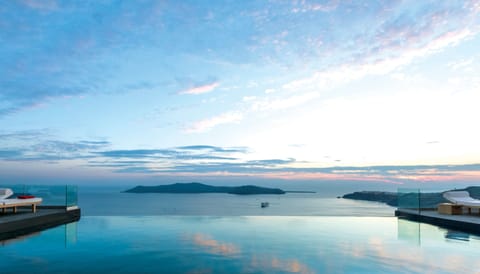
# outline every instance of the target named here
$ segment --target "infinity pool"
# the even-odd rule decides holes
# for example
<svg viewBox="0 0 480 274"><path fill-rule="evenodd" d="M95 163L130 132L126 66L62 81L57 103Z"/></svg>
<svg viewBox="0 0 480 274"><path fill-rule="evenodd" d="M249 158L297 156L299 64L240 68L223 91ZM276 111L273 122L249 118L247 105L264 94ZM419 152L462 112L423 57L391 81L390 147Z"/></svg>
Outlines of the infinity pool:
<svg viewBox="0 0 480 274"><path fill-rule="evenodd" d="M480 269L480 238L473 235L441 229L434 226L412 222L391 217L283 217L275 216L241 217L169 216L134 217L117 216L111 217L87 216L77 223L59 227L26 237L3 242L0 246L0 273L202 273L473 273Z"/></svg>

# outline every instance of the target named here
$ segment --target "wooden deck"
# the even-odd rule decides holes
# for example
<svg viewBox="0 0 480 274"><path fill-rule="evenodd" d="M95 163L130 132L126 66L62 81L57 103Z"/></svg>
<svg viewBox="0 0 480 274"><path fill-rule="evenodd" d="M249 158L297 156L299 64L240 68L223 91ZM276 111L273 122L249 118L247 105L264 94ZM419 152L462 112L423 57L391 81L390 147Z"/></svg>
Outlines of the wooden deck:
<svg viewBox="0 0 480 274"><path fill-rule="evenodd" d="M38 206L36 212L32 212L31 207L19 207L16 213L10 212L0 213L0 240L8 239L31 233L37 232L46 229L60 225L80 220L80 208L76 207L72 208L67 208L63 206Z"/></svg>
<svg viewBox="0 0 480 274"><path fill-rule="evenodd" d="M410 220L422 222L432 224L443 227L476 234L480 236L480 215L477 213L469 214L464 212L463 214L459 215L455 215L439 214L435 209L429 210L421 210L421 211L409 209L398 209L394 212L396 216L405 218Z"/></svg>

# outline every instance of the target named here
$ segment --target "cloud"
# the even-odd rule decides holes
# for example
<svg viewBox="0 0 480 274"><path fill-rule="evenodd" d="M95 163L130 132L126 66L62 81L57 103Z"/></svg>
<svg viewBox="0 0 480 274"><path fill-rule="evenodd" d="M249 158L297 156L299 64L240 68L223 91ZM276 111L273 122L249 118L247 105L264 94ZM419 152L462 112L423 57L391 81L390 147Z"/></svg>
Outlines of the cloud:
<svg viewBox="0 0 480 274"><path fill-rule="evenodd" d="M218 126L226 124L238 123L248 114L253 112L278 111L301 106L314 100L320 97L320 92L309 92L303 94L295 95L284 98L251 98L245 101L250 105L249 109L245 111L231 111L209 118L195 122L185 129L185 133L200 133L209 131Z"/></svg>
<svg viewBox="0 0 480 274"><path fill-rule="evenodd" d="M314 73L312 76L305 78L292 81L283 85L283 88L290 90L306 90L331 88L340 85L356 80L369 75L385 75L420 58L427 56L447 47L455 45L464 40L470 38L473 34L469 29L463 29L453 32L448 32L435 38L422 47L406 49L398 53L398 56L392 57L386 57L382 59L375 60L371 62L349 63L330 69Z"/></svg>
<svg viewBox="0 0 480 274"><path fill-rule="evenodd" d="M129 161L121 160L109 161L111 160L89 160L89 162L88 166L93 167L126 167L130 166L147 165L151 163L149 160L137 161L132 161L134 160Z"/></svg>
<svg viewBox="0 0 480 274"><path fill-rule="evenodd" d="M245 161L237 158L235 161L222 161L195 163L179 163L174 167L174 171L179 173L186 172L205 173L220 172L235 173L248 174L263 173L275 171L297 170L294 168L285 167L289 164L296 163L295 159L289 159L285 160L281 159L253 160Z"/></svg>
<svg viewBox="0 0 480 274"><path fill-rule="evenodd" d="M219 82L215 82L211 83L203 85L195 86L185 90L180 91L179 94L190 94L195 95L207 93L212 91L216 89L220 84Z"/></svg>
<svg viewBox="0 0 480 274"><path fill-rule="evenodd" d="M41 140L34 141L34 136L50 136L34 131L25 132L1 133L3 139L18 137L27 140L23 145L12 146L7 142L0 144L0 161L11 163L35 163L42 162L57 165L64 165L68 160L73 166L108 170L113 173L136 174L146 174L162 176L216 176L252 176L266 178L301 180L352 180L401 184L407 182L432 182L461 180L466 181L478 180L480 176L480 163L460 165L365 166L342 166L320 167L318 163L299 161L293 158L252 159L249 147L223 147L207 145L194 145L155 149L105 150L111 145L109 141L86 140L75 142L69 142L57 140Z"/></svg>
<svg viewBox="0 0 480 274"><path fill-rule="evenodd" d="M177 147L174 149L179 150L197 150L209 152L216 152L229 153L234 152L245 153L249 150L245 147L229 147L227 148L215 146L201 145L196 145L194 146L183 146Z"/></svg>
<svg viewBox="0 0 480 274"><path fill-rule="evenodd" d="M86 141L72 142L68 142L53 140L51 141L46 141L33 146L33 150L37 152L57 153L61 153L68 152L66 153L85 151L94 151L105 147L110 145L110 142L98 141Z"/></svg>
<svg viewBox="0 0 480 274"><path fill-rule="evenodd" d="M191 125L185 129L185 132L190 133L200 133L208 131L217 126L227 124L233 123L237 123L243 119L243 114L239 112L235 111L223 113L217 116L195 122Z"/></svg>
<svg viewBox="0 0 480 274"><path fill-rule="evenodd" d="M167 154L168 155L172 151L168 150L146 149L139 149L135 150L115 150L98 152L96 153L102 156L117 158L146 158L155 156L159 156Z"/></svg>
<svg viewBox="0 0 480 274"><path fill-rule="evenodd" d="M473 58L468 58L470 59L465 59L453 62L447 65L454 70L464 69L469 67L473 64L475 59Z"/></svg>
<svg viewBox="0 0 480 274"><path fill-rule="evenodd" d="M336 9L339 3L340 2L335 0L333 1L328 1L324 4L314 3L310 3L302 1L300 2L294 2L295 7L291 10L292 12L293 13L298 13L315 12L319 12L317 11L324 12L330 12Z"/></svg>
<svg viewBox="0 0 480 274"><path fill-rule="evenodd" d="M291 158L286 160L282 159L275 159L261 160L257 160L249 161L248 160L247 165L258 164L256 165L267 166L272 166L290 164L295 162L297 161L293 158Z"/></svg>
<svg viewBox="0 0 480 274"><path fill-rule="evenodd" d="M307 103L312 101L320 96L320 92L310 92L299 95L295 95L285 98L275 99L271 99L267 98L262 100L258 100L252 103L251 107L252 111L275 111L287 109L300 106Z"/></svg>
<svg viewBox="0 0 480 274"><path fill-rule="evenodd" d="M246 102L255 100L257 97L255 96L244 96L242 99L242 101Z"/></svg>
<svg viewBox="0 0 480 274"><path fill-rule="evenodd" d="M2 72L0 79L0 103L0 116L10 115L65 96L78 96L94 93L113 93L127 91L133 83L144 83L159 80L140 73L135 77L127 77L117 74L125 64L120 56L136 45L151 46L164 17L159 16L156 2L147 2L142 5L133 2L120 5L112 2L104 5L91 5L81 2L71 2L47 0L6 1L0 11L0 30L9 43L4 43L0 51L2 58L0 65ZM116 86L112 84L111 79L117 77ZM51 12L55 16L45 16L45 12ZM129 60L129 65L136 67L134 63ZM111 55L116 56L114 62Z"/></svg>
<svg viewBox="0 0 480 274"><path fill-rule="evenodd" d="M0 150L0 159L5 159L18 158L22 156L23 155L22 151L18 150Z"/></svg>
<svg viewBox="0 0 480 274"><path fill-rule="evenodd" d="M118 173L138 173L143 174L156 173L159 171L146 167L128 167L126 168L118 169L113 172Z"/></svg>
<svg viewBox="0 0 480 274"><path fill-rule="evenodd" d="M236 158L227 156L233 153L239 153L243 154L247 152L247 148L243 147L222 147L203 145L194 145L190 146L185 146L163 149L145 149L123 150L113 150L96 152L98 155L114 159L123 158L141 158L164 159L202 160L210 159L211 160L235 160Z"/></svg>
<svg viewBox="0 0 480 274"><path fill-rule="evenodd" d="M16 141L14 142L23 141L31 141L35 140L37 141L40 139L51 136L49 130L43 129L45 130L27 130L23 131L7 132L0 133L0 144L1 144L7 141Z"/></svg>
<svg viewBox="0 0 480 274"><path fill-rule="evenodd" d="M273 93L277 91L276 90L272 88L267 88L269 89L265 89L264 93L267 94Z"/></svg>
<svg viewBox="0 0 480 274"><path fill-rule="evenodd" d="M383 24L373 26L365 33L359 34L353 39L355 43L339 45L340 49L331 54L347 55L346 61L340 62L323 70L319 70L309 77L293 80L287 83L283 87L290 90L315 90L330 88L356 80L369 75L383 75L410 64L417 60L441 51L448 47L455 46L478 34L479 29L471 19L473 13L464 7L456 7L445 6L431 7L422 13L412 17L408 10L400 5L394 9L388 8L384 15L385 19Z"/></svg>
<svg viewBox="0 0 480 274"><path fill-rule="evenodd" d="M449 166L445 165L433 166L393 166L345 167L292 167L291 164L298 163L292 159L288 160L272 159L270 160L259 160L243 161L239 160L226 162L201 162L188 164L184 162L178 162L166 167L162 167L156 168L151 165L145 169L145 173L167 174L180 176L190 174L187 176L207 176L211 175L220 176L255 176L259 177L295 180L352 180L359 181L380 182L392 184L401 184L409 182L433 182L463 180L467 181L472 180L477 180L480 176L480 164ZM142 172L143 168L131 169L136 172ZM123 172L129 172L128 167L120 171Z"/></svg>
<svg viewBox="0 0 480 274"><path fill-rule="evenodd" d="M152 1L141 3L130 2L118 5L114 2L99 6L76 2L26 0L21 2L7 1L0 12L0 17L7 18L0 25L9 41L2 46L0 68L4 71L0 83L2 87L0 112L1 116L12 114L64 96L77 96L94 93L114 93L132 88L132 83L148 83L152 82L173 83L171 71L179 71L180 75L192 75L205 61L236 69L225 74L236 75L245 68L255 68L255 74L263 68L270 70L269 63L293 70L300 67L315 68L336 67L348 60L363 60L364 64L383 60L391 53L390 57L401 56L399 52L410 47L420 47L430 40L442 35L447 30L453 33L463 27L476 34L474 15L478 10L478 4L473 1L463 5L421 3L412 8L397 2L369 6L378 21L369 16L362 16L360 5L331 1L320 4L301 1L278 3L273 7L267 7L260 2L245 6L240 4L226 10L223 6L213 3L207 7ZM179 87L167 87L180 94L203 94L217 89L221 84L213 78L207 81ZM137 68L160 70L153 78L150 73L130 73L128 78L120 72L129 69L136 72ZM131 55L138 56L142 52L152 58L127 58L126 53L136 49L142 50ZM372 26L366 31L359 32L357 28L348 27L357 24ZM44 18L45 10L55 10L55 17ZM176 64L162 54L168 52L172 59L182 59ZM255 75L248 75L253 83L262 83ZM338 33L332 29L350 29L343 34ZM317 11L328 12L332 17L327 18ZM348 20L343 20L345 11L349 12ZM205 67L206 73L210 73L211 68ZM194 34L185 37L187 31ZM184 59L190 62L182 66ZM114 86L111 79L117 79ZM311 25L322 26L315 29ZM237 83L224 83L229 86ZM347 73L356 71L346 69ZM208 17L216 20L204 20ZM266 88L265 93L273 88Z"/></svg>
<svg viewBox="0 0 480 274"><path fill-rule="evenodd" d="M58 8L58 4L57 1L53 0L20 0L20 4L21 3L26 6L33 9L44 10L49 11L54 10Z"/></svg>
<svg viewBox="0 0 480 274"><path fill-rule="evenodd" d="M110 143L106 141L92 141L84 140L76 142L68 142L56 140L44 140L44 138L52 137L44 131L25 131L23 132L17 132L0 134L0 159L11 161L39 161L74 160L93 158L96 156L93 153L99 150L104 149L110 145Z"/></svg>

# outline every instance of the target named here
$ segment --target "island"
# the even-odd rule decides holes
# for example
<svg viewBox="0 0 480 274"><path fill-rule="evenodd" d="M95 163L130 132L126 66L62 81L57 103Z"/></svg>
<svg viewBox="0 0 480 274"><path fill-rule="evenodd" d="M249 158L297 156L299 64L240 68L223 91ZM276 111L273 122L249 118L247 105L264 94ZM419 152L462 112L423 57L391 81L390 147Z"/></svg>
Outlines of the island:
<svg viewBox="0 0 480 274"><path fill-rule="evenodd" d="M252 185L236 186L232 187L228 186L213 186L200 183L195 182L191 183L177 183L165 185L149 186L142 186L140 185L123 192L130 193L223 193L241 195L268 194L283 194L287 193L283 190L278 188L268 188Z"/></svg>
<svg viewBox="0 0 480 274"><path fill-rule="evenodd" d="M419 204L426 208L435 207L439 204L449 202L442 196L443 192L421 192L419 196L418 193L403 193L378 191L360 191L343 195L342 198L348 199L369 201L380 202L394 207L398 206L398 199L399 195L409 195L414 198L419 199ZM480 187L476 186L472 186L462 189L452 189L458 191L468 191L473 198L480 199ZM445 191L451 191L450 189Z"/></svg>

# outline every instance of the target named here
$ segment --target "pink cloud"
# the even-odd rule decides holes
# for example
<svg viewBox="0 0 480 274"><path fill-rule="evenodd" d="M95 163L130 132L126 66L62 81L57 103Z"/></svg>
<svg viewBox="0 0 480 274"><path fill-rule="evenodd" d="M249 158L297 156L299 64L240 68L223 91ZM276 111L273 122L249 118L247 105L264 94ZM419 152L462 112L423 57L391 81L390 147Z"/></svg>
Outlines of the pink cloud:
<svg viewBox="0 0 480 274"><path fill-rule="evenodd" d="M217 126L223 124L235 123L240 121L243 119L243 115L241 113L237 112L227 112L210 118L198 121L194 123L184 131L188 132L186 133L197 133L204 132L208 131Z"/></svg>
<svg viewBox="0 0 480 274"><path fill-rule="evenodd" d="M164 175L180 177L213 178L226 177L231 178L235 177L242 178L262 178L297 181L307 180L330 181L352 181L375 182L381 184L403 185L407 181L422 183L470 182L480 181L480 171L444 171L436 170L420 171L410 174L401 173L385 174L365 174L364 172L356 173L338 173L297 171L282 171L281 169L277 171L252 173L221 171L204 173L190 172L186 172L180 173L176 172L168 173L161 173Z"/></svg>
<svg viewBox="0 0 480 274"><path fill-rule="evenodd" d="M179 94L191 94L195 95L207 93L212 91L220 85L218 82L214 82L209 84L196 86L179 92Z"/></svg>

